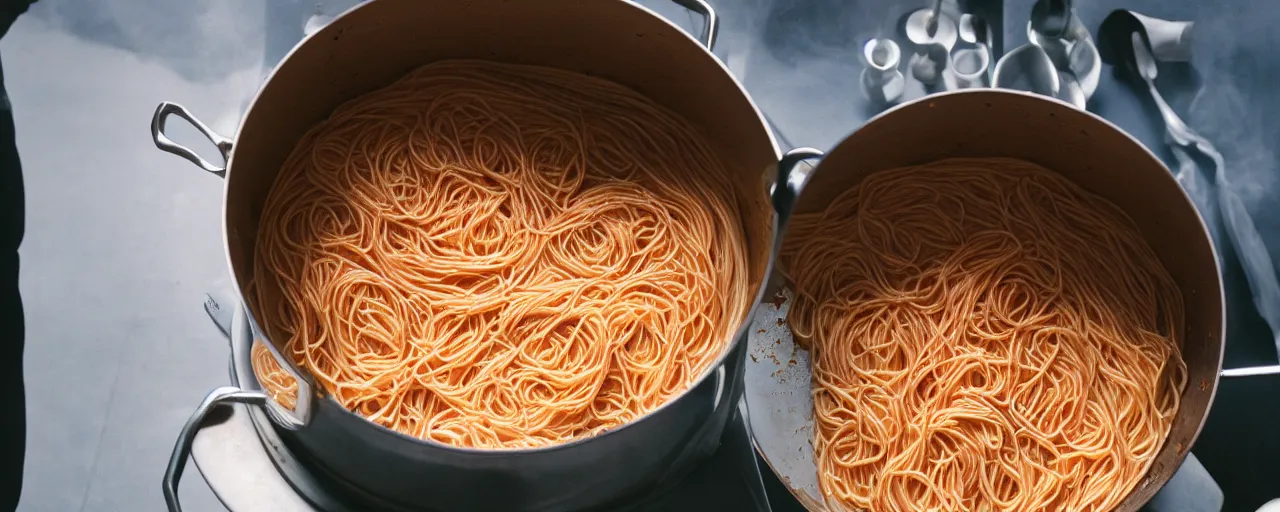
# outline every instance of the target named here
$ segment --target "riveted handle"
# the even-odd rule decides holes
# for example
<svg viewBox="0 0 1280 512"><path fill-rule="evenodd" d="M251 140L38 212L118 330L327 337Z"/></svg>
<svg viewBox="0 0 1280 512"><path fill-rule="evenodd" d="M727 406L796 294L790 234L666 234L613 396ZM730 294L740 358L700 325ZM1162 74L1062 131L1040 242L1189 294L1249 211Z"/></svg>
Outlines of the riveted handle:
<svg viewBox="0 0 1280 512"><path fill-rule="evenodd" d="M184 107L178 104L169 102L162 102L158 106L152 118L151 129L153 139L157 147L163 151L183 157L210 173L225 178L226 174L226 166L214 164L205 159L193 150L170 139L165 133L166 123L170 116L175 115L185 120L197 129L214 144L220 152L224 162L228 160L232 147L232 141L214 131L196 118Z"/></svg>
<svg viewBox="0 0 1280 512"><path fill-rule="evenodd" d="M168 510L172 512L181 512L182 508L178 496L178 487L187 462L190 458L193 441L208 414L217 406L238 403L260 406L266 405L268 398L263 392L249 391L234 387L219 387L208 394L182 428L170 458L163 482L163 491Z"/></svg>

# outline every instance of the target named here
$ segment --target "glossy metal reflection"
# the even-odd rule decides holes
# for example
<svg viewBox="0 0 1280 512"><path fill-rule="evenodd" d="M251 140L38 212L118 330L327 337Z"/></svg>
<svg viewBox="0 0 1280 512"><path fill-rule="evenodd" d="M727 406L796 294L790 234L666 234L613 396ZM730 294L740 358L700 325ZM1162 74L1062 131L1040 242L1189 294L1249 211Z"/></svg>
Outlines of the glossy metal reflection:
<svg viewBox="0 0 1280 512"><path fill-rule="evenodd" d="M860 82L864 96L874 103L893 103L901 99L905 89L905 78L899 68L901 57L901 51L898 45L890 39L884 38L876 38L867 41L863 46L861 56L865 67L860 76Z"/></svg>
<svg viewBox="0 0 1280 512"><path fill-rule="evenodd" d="M1038 0L1033 7L1027 26L1027 37L1030 42L1043 48L1058 72L1065 77L1060 81L1074 82L1063 87L1058 97L1081 108L1097 89L1101 74L1101 59L1094 39L1086 27L1076 14L1069 0Z"/></svg>
<svg viewBox="0 0 1280 512"><path fill-rule="evenodd" d="M993 87L1031 92L1052 97L1057 97L1061 86L1058 73L1042 48L1033 44L1025 44L1006 54L996 64L993 77Z"/></svg>

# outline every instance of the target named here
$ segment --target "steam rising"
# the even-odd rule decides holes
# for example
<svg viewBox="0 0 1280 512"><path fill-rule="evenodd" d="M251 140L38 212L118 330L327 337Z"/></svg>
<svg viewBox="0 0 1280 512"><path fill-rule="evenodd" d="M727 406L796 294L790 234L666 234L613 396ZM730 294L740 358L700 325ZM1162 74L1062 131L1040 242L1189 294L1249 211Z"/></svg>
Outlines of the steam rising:
<svg viewBox="0 0 1280 512"><path fill-rule="evenodd" d="M1259 19L1259 14L1273 12L1271 0L1241 0L1228 9L1205 4L1195 26L1192 61L1201 79L1201 86L1187 112L1187 123L1213 142L1226 159L1226 177L1252 217L1271 255L1280 256L1280 210L1274 207L1280 200L1280 172L1274 147L1280 140L1280 103L1273 92L1275 80L1280 79L1280 59L1276 58L1280 45L1280 33L1272 20Z"/></svg>
<svg viewBox="0 0 1280 512"><path fill-rule="evenodd" d="M1273 23L1258 19L1258 14L1269 12L1270 2L1250 0L1232 9L1203 9L1193 36L1193 62L1201 79L1201 85L1190 105L1187 117L1191 126L1212 141L1223 157L1225 170L1217 185L1227 187L1230 193L1219 193L1221 212L1234 227L1231 231L1238 258L1248 276L1255 306L1271 327L1280 352L1280 285L1277 281L1275 261L1280 261L1280 212L1274 206L1280 198L1280 173L1273 144L1280 139L1280 123L1276 122L1280 106L1268 89L1280 74L1280 61L1274 58L1280 39Z"/></svg>

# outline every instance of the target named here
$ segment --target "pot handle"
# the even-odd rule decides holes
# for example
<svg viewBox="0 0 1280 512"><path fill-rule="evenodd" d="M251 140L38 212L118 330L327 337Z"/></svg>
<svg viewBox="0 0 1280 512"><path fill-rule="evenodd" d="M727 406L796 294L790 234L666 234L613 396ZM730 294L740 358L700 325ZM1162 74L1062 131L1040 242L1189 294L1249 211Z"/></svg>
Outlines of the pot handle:
<svg viewBox="0 0 1280 512"><path fill-rule="evenodd" d="M704 21L704 27L700 37L700 41L709 52L713 50L718 36L719 18L714 9L704 0L671 0L675 3L703 17Z"/></svg>
<svg viewBox="0 0 1280 512"><path fill-rule="evenodd" d="M193 150L175 142L165 134L166 121L170 115L177 115L191 124L212 142L218 148L225 163L232 149L232 141L214 131L196 118L184 107L178 104L169 102L163 102L158 105L151 122L151 131L154 142L160 150L180 156L197 165L206 171L223 178L226 178L226 167L213 164L200 156Z"/></svg>
<svg viewBox="0 0 1280 512"><path fill-rule="evenodd" d="M210 295L206 293L204 306L208 315L228 339L232 352L232 361L230 365L231 379L233 386L241 386L244 378L252 378L252 364L249 365L249 375L241 375L236 370L235 359L242 357L252 360L251 352L254 344L261 343L266 347L278 365L296 384L292 408L287 407L279 401L280 397L268 394L269 398L264 408L265 412L277 426L290 430L299 430L310 422L315 407L316 389L312 378L304 375L290 359L286 357L262 334L255 321L243 308L237 306L234 312L228 314L221 304ZM261 382L247 386L261 389Z"/></svg>
<svg viewBox="0 0 1280 512"><path fill-rule="evenodd" d="M179 501L178 490L180 479L191 454L192 444L196 435L201 428L206 416L217 406L238 403L249 405L266 406L268 399L267 395L261 392L244 390L236 387L220 387L210 392L203 400L182 428L170 458L163 482L163 491L168 510L172 512L181 512L182 508Z"/></svg>
<svg viewBox="0 0 1280 512"><path fill-rule="evenodd" d="M1245 367L1241 368L1225 369L1219 374L1223 378L1233 378L1272 375L1280 375L1280 365L1271 365L1267 366Z"/></svg>
<svg viewBox="0 0 1280 512"><path fill-rule="evenodd" d="M816 149L805 147L799 147L791 150L784 154L777 164L773 184L770 190L770 194L774 209L778 217L779 228L783 227L794 209L795 203L807 182L812 170L801 172L795 169L800 162L823 157L825 153Z"/></svg>

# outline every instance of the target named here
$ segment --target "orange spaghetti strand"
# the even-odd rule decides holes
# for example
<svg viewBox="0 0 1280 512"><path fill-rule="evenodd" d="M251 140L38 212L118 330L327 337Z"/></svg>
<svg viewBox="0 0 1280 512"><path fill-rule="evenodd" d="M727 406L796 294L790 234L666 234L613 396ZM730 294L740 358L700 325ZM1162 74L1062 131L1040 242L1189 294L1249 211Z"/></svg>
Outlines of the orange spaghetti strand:
<svg viewBox="0 0 1280 512"><path fill-rule="evenodd" d="M422 67L391 85L346 103L302 139L286 161L265 203L256 249L254 300L268 337L344 406L378 424L414 437L462 447L521 448L552 445L594 435L630 422L685 391L725 350L750 307L744 232L728 169L702 133L667 109L616 83L556 69L478 61L444 61ZM260 373L263 383L289 382Z"/></svg>
<svg viewBox="0 0 1280 512"><path fill-rule="evenodd" d="M273 354L262 341L254 340L251 350L251 366L258 381L263 390L268 392L270 398L289 410L295 409L298 388L297 383L293 376L283 370Z"/></svg>
<svg viewBox="0 0 1280 512"><path fill-rule="evenodd" d="M983 511L1109 511L1122 501L1143 476L1168 435L1187 377L1180 353L1184 306L1178 287L1126 215L1115 206L1041 167L1015 159L953 159L874 173L819 213L798 216L781 261L797 292L788 320L796 335L811 348L819 484L829 504L840 509Z"/></svg>

